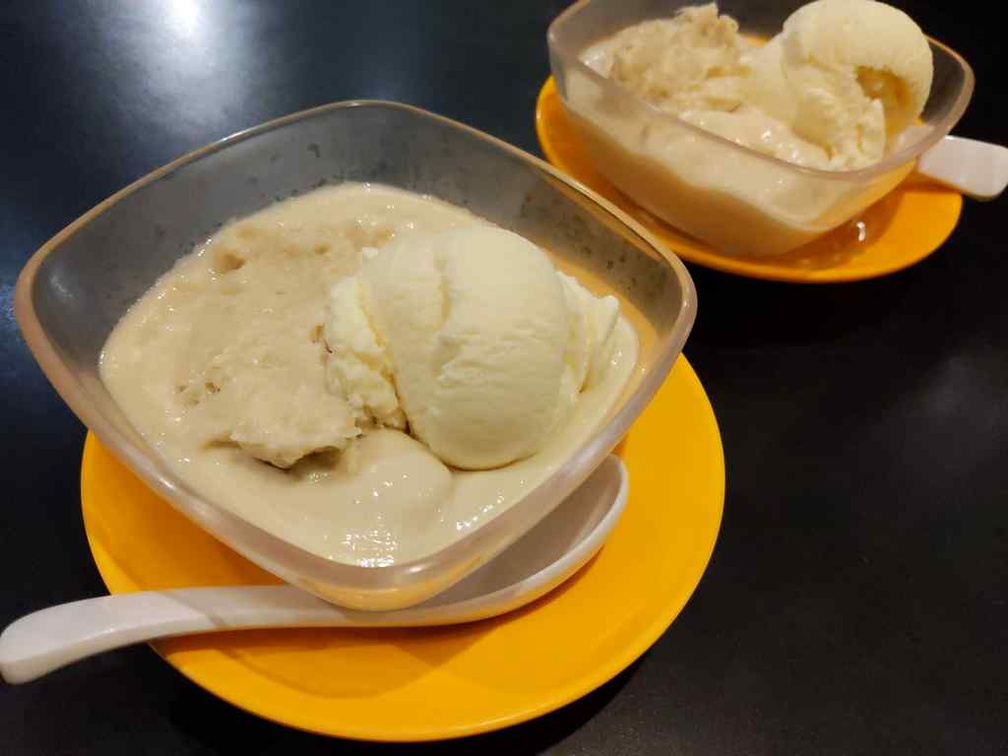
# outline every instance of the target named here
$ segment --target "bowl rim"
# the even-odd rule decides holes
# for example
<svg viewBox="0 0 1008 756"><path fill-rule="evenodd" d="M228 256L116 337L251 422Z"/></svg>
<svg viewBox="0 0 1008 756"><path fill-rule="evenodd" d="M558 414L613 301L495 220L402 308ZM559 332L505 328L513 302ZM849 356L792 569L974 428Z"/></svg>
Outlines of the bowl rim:
<svg viewBox="0 0 1008 756"><path fill-rule="evenodd" d="M602 88L612 89L633 100L648 112L649 117L664 120L686 130L696 138L707 140L777 167L820 179L841 180L864 183L915 160L926 150L948 135L961 118L970 102L975 86L975 75L969 63L956 50L925 34L930 47L938 50L957 63L964 76L963 83L949 111L930 128L928 133L871 165L853 170L831 170L799 165L756 150L723 137L656 107L620 84L604 76L581 60L580 52L567 45L563 27L590 5L599 4L600 0L578 0L557 16L550 24L547 31L547 43L551 52L555 51L569 65L573 65L581 74L586 75ZM688 2L677 6L672 12L690 6ZM553 76L557 79L558 71L552 70ZM560 98L567 105L566 96Z"/></svg>
<svg viewBox="0 0 1008 756"><path fill-rule="evenodd" d="M57 232L28 259L18 276L13 299L15 317L27 345L49 382L68 406L126 465L160 496L222 542L264 568L326 599L325 587L337 585L344 594L359 591L361 596L404 590L420 584L429 573L454 566L453 576L442 590L479 567L527 531L524 527L507 538L490 537L523 512L521 504L546 485L556 485L562 494L533 522L537 522L578 486L607 455L658 390L681 351L696 317L696 289L686 268L679 258L640 224L592 190L537 157L473 127L406 103L377 99L358 99L332 102L285 115L239 131L191 151L150 172L105 199ZM394 109L469 135L524 162L580 197L588 209L599 209L624 229L621 235L647 255L667 266L681 288L682 299L667 344L660 343L653 364L621 407L580 446L566 462L502 513L452 544L417 559L381 566L365 566L334 561L306 550L262 528L193 489L155 453L146 451L94 406L84 382L66 364L35 313L32 296L38 271L48 256L82 228L126 198L176 170L256 136L292 124L341 110L357 108ZM457 557L461 544L469 544L462 557ZM500 544L488 551L479 551L489 543ZM238 543L230 531L241 532Z"/></svg>

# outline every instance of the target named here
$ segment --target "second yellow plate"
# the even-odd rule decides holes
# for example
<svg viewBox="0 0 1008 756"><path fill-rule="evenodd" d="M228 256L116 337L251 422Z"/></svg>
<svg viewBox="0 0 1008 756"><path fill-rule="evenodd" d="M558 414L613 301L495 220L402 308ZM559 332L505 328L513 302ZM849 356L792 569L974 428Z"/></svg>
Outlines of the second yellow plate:
<svg viewBox="0 0 1008 756"><path fill-rule="evenodd" d="M864 234L852 223L790 253L772 257L744 257L721 254L704 243L681 232L647 212L607 181L595 168L590 157L582 152L551 76L541 89L536 108L536 130L543 153L549 162L605 197L644 226L682 259L717 270L754 278L801 283L827 283L868 279L894 272L918 262L932 253L946 240L955 227L961 211L962 196L953 190L909 179L862 214Z"/></svg>
<svg viewBox="0 0 1008 756"><path fill-rule="evenodd" d="M455 627L375 630L315 629L247 631L201 635L158 642L155 647L166 661L203 688L240 707L268 719L313 732L362 739L396 741L450 738L496 729L542 715L589 692L629 665L663 633L690 597L709 560L719 528L724 494L724 466L718 429L704 390L685 358L680 358L665 384L620 447L631 478L627 509L609 540L596 557L564 585L525 608L501 617ZM270 583L278 580L229 550L157 497L90 434L85 445L81 484L84 521L95 562L111 593L190 586Z"/></svg>

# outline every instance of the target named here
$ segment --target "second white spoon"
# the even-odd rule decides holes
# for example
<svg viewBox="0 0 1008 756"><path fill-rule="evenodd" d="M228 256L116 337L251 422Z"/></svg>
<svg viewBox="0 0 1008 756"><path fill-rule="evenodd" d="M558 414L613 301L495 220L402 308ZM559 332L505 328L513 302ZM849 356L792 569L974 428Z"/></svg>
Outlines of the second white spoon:
<svg viewBox="0 0 1008 756"><path fill-rule="evenodd" d="M949 135L920 155L916 169L917 173L948 186L975 199L990 200L1000 195L1008 184L1008 147L991 143Z"/></svg>

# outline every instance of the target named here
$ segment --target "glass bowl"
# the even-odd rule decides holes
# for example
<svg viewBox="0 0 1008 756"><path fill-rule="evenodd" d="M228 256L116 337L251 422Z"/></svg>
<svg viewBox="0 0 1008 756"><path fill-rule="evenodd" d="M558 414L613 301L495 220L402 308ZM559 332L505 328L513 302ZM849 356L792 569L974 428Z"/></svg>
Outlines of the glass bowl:
<svg viewBox="0 0 1008 756"><path fill-rule="evenodd" d="M149 486L207 531L243 555L286 580L337 604L364 609L391 609L415 604L456 583L528 531L561 502L598 466L649 402L681 351L695 317L695 287L682 263L618 210L536 158L476 130L408 105L374 101L337 103L281 118L202 148L146 176L95 207L50 240L28 261L17 282L14 309L25 339L49 380L79 418ZM108 335L128 308L182 256L229 219L249 214L279 199L343 181L376 182L440 198L526 236L546 249L560 268L574 269L590 289L616 295L638 331L641 349L632 381L599 428L561 468L517 503L450 546L415 561L373 568L330 561L284 541L193 490L126 419L98 377L99 356Z"/></svg>
<svg viewBox="0 0 1008 756"><path fill-rule="evenodd" d="M671 17L678 9L697 4L675 0L581 0L561 14L549 27L548 40L552 70L563 104L578 134L602 175L646 210L729 255L778 255L796 248L850 220L893 189L913 170L917 157L949 133L968 105L975 80L964 58L937 41L929 40L934 60L934 80L920 123L906 130L890 153L879 163L859 170L831 171L801 167L732 142L656 108L597 72L580 58L586 50L624 28L646 20ZM799 0L723 0L718 9L738 20L741 34L766 40L780 31L785 19L804 3Z"/></svg>

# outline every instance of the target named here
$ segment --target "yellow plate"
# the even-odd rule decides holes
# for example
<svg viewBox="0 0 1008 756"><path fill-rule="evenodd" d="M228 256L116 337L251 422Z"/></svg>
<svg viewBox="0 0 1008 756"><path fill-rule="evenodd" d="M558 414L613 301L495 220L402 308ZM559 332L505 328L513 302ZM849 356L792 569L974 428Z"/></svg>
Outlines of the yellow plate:
<svg viewBox="0 0 1008 756"><path fill-rule="evenodd" d="M955 191L910 178L861 215L862 231L852 222L792 252L770 258L728 256L720 254L703 242L688 236L650 214L613 186L594 168L591 158L581 151L553 81L551 76L541 89L536 108L536 130L543 153L549 162L605 197L643 225L683 259L710 268L753 278L802 283L826 283L869 279L897 271L918 262L936 250L953 231L961 212L962 196Z"/></svg>
<svg viewBox="0 0 1008 756"><path fill-rule="evenodd" d="M247 631L194 636L157 642L155 650L192 681L231 703L270 720L317 733L372 740L400 741L450 738L483 732L524 721L558 708L606 682L636 659L663 633L688 600L706 567L718 532L724 497L724 466L719 433L709 401L692 368L683 357L620 448L631 478L627 511L598 556L560 588L527 607L502 617L454 627L374 630L316 629ZM270 583L278 580L219 543L156 496L89 433L84 449L81 484L84 521L95 562L111 593L190 586Z"/></svg>

